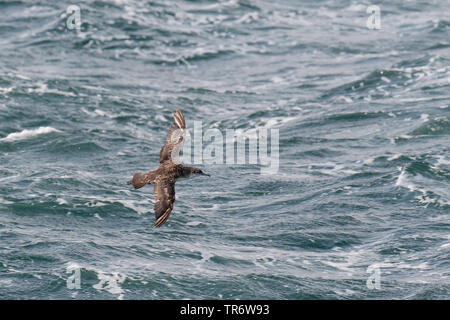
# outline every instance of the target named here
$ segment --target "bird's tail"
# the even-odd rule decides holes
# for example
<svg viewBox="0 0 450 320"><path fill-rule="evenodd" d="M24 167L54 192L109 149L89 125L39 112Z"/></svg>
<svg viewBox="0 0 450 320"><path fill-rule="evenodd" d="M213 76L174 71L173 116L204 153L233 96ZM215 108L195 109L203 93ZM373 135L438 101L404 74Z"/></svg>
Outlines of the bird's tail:
<svg viewBox="0 0 450 320"><path fill-rule="evenodd" d="M153 176L150 172L148 173L135 173L133 176L132 180L128 181L127 185L128 184L132 184L135 189L141 188L142 187L149 183L152 183L153 181Z"/></svg>

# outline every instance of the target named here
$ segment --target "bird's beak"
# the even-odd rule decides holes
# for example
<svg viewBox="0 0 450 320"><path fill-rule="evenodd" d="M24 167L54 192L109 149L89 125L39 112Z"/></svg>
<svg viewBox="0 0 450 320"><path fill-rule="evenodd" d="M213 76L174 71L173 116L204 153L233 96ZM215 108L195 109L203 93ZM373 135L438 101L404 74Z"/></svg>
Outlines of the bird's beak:
<svg viewBox="0 0 450 320"><path fill-rule="evenodd" d="M202 171L202 175L210 177L210 174L204 173Z"/></svg>

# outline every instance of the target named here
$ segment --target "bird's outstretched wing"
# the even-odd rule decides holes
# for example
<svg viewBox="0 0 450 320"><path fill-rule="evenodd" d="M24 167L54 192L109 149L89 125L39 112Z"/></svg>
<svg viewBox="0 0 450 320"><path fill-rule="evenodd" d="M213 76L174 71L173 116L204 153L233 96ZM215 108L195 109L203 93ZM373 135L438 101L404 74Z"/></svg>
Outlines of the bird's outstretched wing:
<svg viewBox="0 0 450 320"><path fill-rule="evenodd" d="M168 178L164 180L159 180L155 182L154 190L155 194L156 201L154 207L155 216L156 218L155 227L159 227L164 224L167 220L173 208L173 204L175 200L175 181L169 180Z"/></svg>
<svg viewBox="0 0 450 320"><path fill-rule="evenodd" d="M172 151L176 148L179 150L181 147L184 139L186 127L185 120L183 115L180 109L177 109L174 115L174 121L172 124L166 137L165 143L160 152L160 163L165 162L163 161L169 160L175 162L179 161L173 161L179 159L172 159Z"/></svg>
<svg viewBox="0 0 450 320"><path fill-rule="evenodd" d="M156 177L156 173L154 172L149 172L147 173L135 173L130 181L128 181L128 184L132 184L135 189L141 188L147 184L152 183Z"/></svg>

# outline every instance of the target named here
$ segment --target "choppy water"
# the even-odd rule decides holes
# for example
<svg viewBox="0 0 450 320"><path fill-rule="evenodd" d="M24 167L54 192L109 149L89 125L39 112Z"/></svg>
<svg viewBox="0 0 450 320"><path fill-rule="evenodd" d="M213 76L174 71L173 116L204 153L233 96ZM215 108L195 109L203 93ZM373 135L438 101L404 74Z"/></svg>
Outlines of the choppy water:
<svg viewBox="0 0 450 320"><path fill-rule="evenodd" d="M450 298L450 89L450 3L446 1L243 1L75 1L81 9L81 31L68 29L65 1L18 1L0 1L0 298L161 299L165 298L286 299ZM258 165L201 165L212 177L178 182L176 207L166 226L153 229L153 187L133 191L125 184L134 172L151 169L157 164L159 151L175 108L182 108L189 128L195 120L202 120L205 128L231 129L278 128L280 133L280 167L277 175L260 175ZM377 3L381 10L381 30L368 30L366 8ZM369 289L366 285L368 266L379 267L381 289ZM81 289L73 290L66 287L73 268L80 268Z"/></svg>

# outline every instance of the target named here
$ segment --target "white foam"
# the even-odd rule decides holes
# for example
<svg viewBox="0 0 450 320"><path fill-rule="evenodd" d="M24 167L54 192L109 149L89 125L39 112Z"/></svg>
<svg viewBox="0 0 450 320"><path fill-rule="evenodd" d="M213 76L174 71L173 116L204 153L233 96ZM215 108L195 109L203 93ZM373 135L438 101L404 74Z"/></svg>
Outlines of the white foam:
<svg viewBox="0 0 450 320"><path fill-rule="evenodd" d="M429 121L429 115L427 114L421 114L420 120L421 118L422 122L426 122Z"/></svg>
<svg viewBox="0 0 450 320"><path fill-rule="evenodd" d="M264 127L269 128L278 127L293 120L298 119L295 117L272 117L274 118L269 118L265 120L266 122L264 126L263 124ZM250 129L244 132L248 133L257 130L255 129Z"/></svg>
<svg viewBox="0 0 450 320"><path fill-rule="evenodd" d="M95 109L94 112L99 115L101 116L105 116L107 115L105 111L99 109Z"/></svg>
<svg viewBox="0 0 450 320"><path fill-rule="evenodd" d="M124 200L116 199L112 201L109 202L116 202L121 204L125 207L130 209L136 212L141 215L148 213L148 210L146 206L142 206L138 204L137 206L135 205L136 201ZM152 199L149 199L149 202L153 202Z"/></svg>
<svg viewBox="0 0 450 320"><path fill-rule="evenodd" d="M199 221L191 221L185 224L188 226L197 226L203 223Z"/></svg>
<svg viewBox="0 0 450 320"><path fill-rule="evenodd" d="M98 213L96 213L95 212L94 217L100 220L103 220L103 217L102 219Z"/></svg>
<svg viewBox="0 0 450 320"><path fill-rule="evenodd" d="M342 96L342 95L337 98L339 99L346 102L347 103L352 103L353 101L350 97Z"/></svg>
<svg viewBox="0 0 450 320"><path fill-rule="evenodd" d="M390 142L393 144L397 143L396 142L396 140L403 139L404 139L408 140L413 138L413 136L407 135L402 135L397 137L391 138L390 137Z"/></svg>
<svg viewBox="0 0 450 320"><path fill-rule="evenodd" d="M446 157L442 155L436 155L438 156L434 156L438 159L437 164L440 165L450 165L450 161L444 158Z"/></svg>
<svg viewBox="0 0 450 320"><path fill-rule="evenodd" d="M0 94L4 95L5 96L10 92L12 91L13 87L8 87L10 88L4 87L6 88L0 87Z"/></svg>
<svg viewBox="0 0 450 320"><path fill-rule="evenodd" d="M395 186L406 188L411 192L416 192L421 193L415 197L419 203L426 206L437 203L442 206L450 205L448 190L446 186L442 187L434 186L432 190L427 189L427 184L423 181L416 181L417 185L411 182L409 179L414 179L414 177L410 176L409 177L405 171L405 168L400 168L401 173L397 179Z"/></svg>
<svg viewBox="0 0 450 320"><path fill-rule="evenodd" d="M36 129L26 129L19 132L11 133L7 136L5 138L1 138L0 141L13 141L26 139L35 136L42 134L47 134L53 132L60 132L60 131L52 127L40 127Z"/></svg>
<svg viewBox="0 0 450 320"><path fill-rule="evenodd" d="M123 295L124 291L120 286L125 280L126 276L121 274L117 272L113 272L110 276L100 271L95 270L100 281L99 283L93 286L94 289L101 290L105 290L110 293L116 295L118 295L118 299L121 300L123 299Z"/></svg>
<svg viewBox="0 0 450 320"><path fill-rule="evenodd" d="M419 269L424 270L429 268L428 266L428 262L422 262L422 263L415 265L404 263L399 263L396 267L399 269Z"/></svg>
<svg viewBox="0 0 450 320"><path fill-rule="evenodd" d="M426 206L430 205L428 204L432 204L436 203L436 199L434 199L426 195L426 193L422 195L420 195L415 197L419 202L420 203Z"/></svg>
<svg viewBox="0 0 450 320"><path fill-rule="evenodd" d="M403 187L407 188L411 191L417 190L415 189L417 188L413 184L408 181L407 180L407 175L404 168L402 168L399 176L396 181L395 186Z"/></svg>
<svg viewBox="0 0 450 320"><path fill-rule="evenodd" d="M343 290L345 291L337 290L335 290L335 293L338 295L345 296L354 295L356 292L352 290L348 289Z"/></svg>
<svg viewBox="0 0 450 320"><path fill-rule="evenodd" d="M399 159L402 155L403 154L396 154L391 157L386 160L391 161Z"/></svg>
<svg viewBox="0 0 450 320"><path fill-rule="evenodd" d="M93 117L100 116L106 116L111 118L112 116L108 114L104 111L99 109L96 109L92 112L91 112L87 110L83 107L82 106L81 110L88 115Z"/></svg>
<svg viewBox="0 0 450 320"><path fill-rule="evenodd" d="M14 285L13 280L11 279L0 279L0 285L2 288L11 287Z"/></svg>
<svg viewBox="0 0 450 320"><path fill-rule="evenodd" d="M0 204L6 204L7 205L15 203L10 201L9 201L2 198L0 198Z"/></svg>
<svg viewBox="0 0 450 320"><path fill-rule="evenodd" d="M162 115L159 114L155 116L155 121L166 122L168 122L168 120Z"/></svg>
<svg viewBox="0 0 450 320"><path fill-rule="evenodd" d="M259 16L258 12L249 12L251 13L247 13L239 19L236 21L239 23L249 23L253 21L259 20Z"/></svg>
<svg viewBox="0 0 450 320"><path fill-rule="evenodd" d="M22 75L18 73L8 73L8 75L10 75L14 76L19 79L24 80L32 80L29 77Z"/></svg>
<svg viewBox="0 0 450 320"><path fill-rule="evenodd" d="M336 164L332 163L331 165L335 166L334 167L330 169L325 168L318 171L325 174L334 175L332 176L349 175L358 174L359 172L346 167L342 164ZM329 165L329 163L325 163L323 164L319 164L322 165Z"/></svg>
<svg viewBox="0 0 450 320"><path fill-rule="evenodd" d="M56 200L59 205L65 205L69 203L64 199L62 198L57 198Z"/></svg>
<svg viewBox="0 0 450 320"><path fill-rule="evenodd" d="M273 83L280 83L284 81L284 79L280 77L276 76L274 77L272 77L271 80Z"/></svg>
<svg viewBox="0 0 450 320"><path fill-rule="evenodd" d="M62 91L55 89L49 89L48 87L45 83L41 83L38 88L28 88L27 91L29 93L36 93L40 95L47 93L49 93L61 95L65 96L76 97L76 94L75 94L71 92Z"/></svg>

